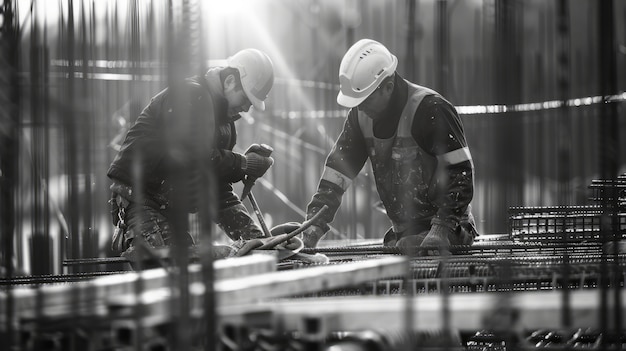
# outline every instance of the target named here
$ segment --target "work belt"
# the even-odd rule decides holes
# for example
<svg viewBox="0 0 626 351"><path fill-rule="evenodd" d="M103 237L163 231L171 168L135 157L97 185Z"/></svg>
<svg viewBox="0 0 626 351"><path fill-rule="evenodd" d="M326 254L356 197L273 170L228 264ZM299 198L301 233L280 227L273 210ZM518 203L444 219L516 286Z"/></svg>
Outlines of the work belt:
<svg viewBox="0 0 626 351"><path fill-rule="evenodd" d="M137 203L137 197L134 193L133 188L127 185L117 182L113 182L109 189L114 193L121 196L129 202ZM152 208L158 210L166 210L168 207L168 201L163 196L151 195L147 195L145 193L141 200L141 204Z"/></svg>
<svg viewBox="0 0 626 351"><path fill-rule="evenodd" d="M115 227L111 244L111 249L117 252L121 252L125 250L125 238L124 233L126 232L127 226L125 221L126 217L126 209L128 205L128 201L121 196L117 194L112 196L111 201L113 220Z"/></svg>
<svg viewBox="0 0 626 351"><path fill-rule="evenodd" d="M111 192L111 197L110 201L111 207L112 221L115 226L114 232L111 245L111 249L115 251L121 252L126 249L126 239L130 239L125 236L127 230L126 217L126 211L132 202L133 204L137 204L136 200L137 196L134 195L132 187L114 181L110 187ZM168 209L168 204L166 200L158 196L159 201L155 201L152 197L144 196L141 200L141 205L148 206L156 210L164 212Z"/></svg>

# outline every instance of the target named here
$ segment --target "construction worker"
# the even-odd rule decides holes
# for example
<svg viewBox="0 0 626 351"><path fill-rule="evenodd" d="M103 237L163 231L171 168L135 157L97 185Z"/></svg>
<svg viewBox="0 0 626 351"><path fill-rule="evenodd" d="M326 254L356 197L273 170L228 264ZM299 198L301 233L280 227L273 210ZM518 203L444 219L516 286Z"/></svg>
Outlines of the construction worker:
<svg viewBox="0 0 626 351"><path fill-rule="evenodd" d="M326 204L329 208L317 223L303 232L304 247L315 247L328 230L341 202L342 196L369 158L371 162L378 192L392 225L384 236L383 243L388 246L421 247L420 253L424 255L448 254L451 245L472 244L477 233L470 210L470 202L473 196L473 164L461 121L453 105L436 92L403 79L396 70L398 59L381 43L368 39L362 39L354 44L343 57L339 71L340 91L336 99L339 104L350 109L342 131L326 160L325 167L316 192L307 207L307 220Z"/></svg>
<svg viewBox="0 0 626 351"><path fill-rule="evenodd" d="M170 245L172 241L172 213L179 210L189 214L197 211L199 203L212 194L200 193L202 182L210 182L214 178L216 207L215 221L233 241L262 237L263 233L233 190L232 184L246 178L255 179L263 176L273 163L273 158L257 153L258 145L254 144L243 154L232 151L237 139L235 123L240 117L239 113L248 111L251 106L260 111L265 109L265 101L273 85L274 75L272 62L266 54L256 49L245 49L228 58L225 67L211 67L204 75L190 78L175 89L168 87L153 97L128 132L118 153L106 173L112 181L112 218L116 227L112 244L113 249L122 252L122 256L131 257L135 247L134 242L140 235L150 247L157 248ZM193 238L186 232L188 245L193 245ZM183 186L177 188L180 179L187 179ZM183 171L194 169L187 174Z"/></svg>

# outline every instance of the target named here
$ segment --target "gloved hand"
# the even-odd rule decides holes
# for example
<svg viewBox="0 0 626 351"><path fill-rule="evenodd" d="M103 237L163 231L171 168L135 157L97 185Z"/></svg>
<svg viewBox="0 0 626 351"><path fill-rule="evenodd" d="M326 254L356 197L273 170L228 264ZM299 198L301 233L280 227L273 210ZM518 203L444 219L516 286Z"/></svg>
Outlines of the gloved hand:
<svg viewBox="0 0 626 351"><path fill-rule="evenodd" d="M269 146L264 144L262 145L254 143L249 146L246 150L244 154L246 155L250 153L255 153L259 154L263 156L270 156L273 151L273 149Z"/></svg>
<svg viewBox="0 0 626 351"><path fill-rule="evenodd" d="M318 226L312 224L310 227L304 230L302 234L303 238L302 240L304 243L304 247L309 248L315 248L320 240L325 234L324 230Z"/></svg>
<svg viewBox="0 0 626 351"><path fill-rule="evenodd" d="M432 227L422 242L419 248L425 248L418 251L421 256L429 256L450 255L450 240L449 238L455 235L454 230L450 227L443 224L433 223Z"/></svg>
<svg viewBox="0 0 626 351"><path fill-rule="evenodd" d="M426 236L428 235L429 231L424 231L417 233L411 232L404 235L397 241L395 246L400 247L416 247L420 246L423 242Z"/></svg>
<svg viewBox="0 0 626 351"><path fill-rule="evenodd" d="M266 172L274 163L274 158L270 157L263 156L255 152L251 152L244 155L245 159L245 164L242 168L243 172L248 176L256 179L262 177Z"/></svg>
<svg viewBox="0 0 626 351"><path fill-rule="evenodd" d="M385 234L383 240L383 246L411 247L416 247L420 246L427 234L428 234L429 230L423 230L419 231L412 227L398 233L394 232L393 227L390 227Z"/></svg>

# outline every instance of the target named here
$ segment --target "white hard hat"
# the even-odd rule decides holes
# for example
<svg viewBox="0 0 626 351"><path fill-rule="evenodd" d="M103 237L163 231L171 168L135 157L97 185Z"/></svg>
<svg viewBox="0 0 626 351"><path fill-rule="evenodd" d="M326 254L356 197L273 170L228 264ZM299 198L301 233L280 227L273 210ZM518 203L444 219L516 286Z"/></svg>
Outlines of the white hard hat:
<svg viewBox="0 0 626 351"><path fill-rule="evenodd" d="M252 104L257 110L264 111L265 107L264 101L267 97L274 83L274 74L272 61L266 54L256 49L243 49L227 59L227 63L228 67L232 67L239 70L242 86L245 93Z"/></svg>
<svg viewBox="0 0 626 351"><path fill-rule="evenodd" d="M346 53L341 62L339 71L340 91L337 97L337 102L341 105L350 108L357 106L367 98L378 86L385 78L391 76L395 72L398 62L397 58L384 46L379 42L369 39L361 39L352 46Z"/></svg>

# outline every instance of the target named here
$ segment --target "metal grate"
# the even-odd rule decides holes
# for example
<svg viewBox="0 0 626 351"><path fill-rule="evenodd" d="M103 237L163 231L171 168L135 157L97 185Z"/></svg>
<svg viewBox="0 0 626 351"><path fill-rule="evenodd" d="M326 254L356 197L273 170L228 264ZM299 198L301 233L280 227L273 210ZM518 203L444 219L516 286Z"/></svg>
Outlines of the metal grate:
<svg viewBox="0 0 626 351"><path fill-rule="evenodd" d="M603 201L614 201L616 198L617 205L620 209L620 213L626 211L626 173L613 180L593 180L589 186L592 194L590 200L597 203L601 203Z"/></svg>
<svg viewBox="0 0 626 351"><path fill-rule="evenodd" d="M604 212L602 206L596 205L578 206L534 207L509 207L509 232L512 240L525 241L566 241L570 242L587 241L599 241L601 231L601 222ZM620 212L617 216L616 228L623 239L626 232L626 213Z"/></svg>

